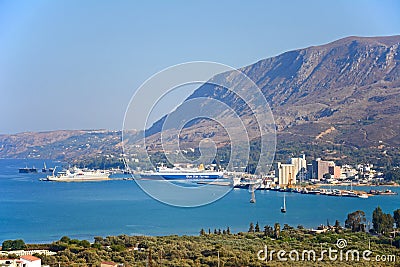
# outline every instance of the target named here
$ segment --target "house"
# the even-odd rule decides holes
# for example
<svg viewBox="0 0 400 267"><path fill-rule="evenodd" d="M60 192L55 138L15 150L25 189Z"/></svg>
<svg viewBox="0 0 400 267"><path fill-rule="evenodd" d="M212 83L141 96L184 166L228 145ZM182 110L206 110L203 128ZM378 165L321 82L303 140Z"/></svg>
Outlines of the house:
<svg viewBox="0 0 400 267"><path fill-rule="evenodd" d="M21 265L19 266L24 267L41 267L41 259L31 255L25 255L20 257Z"/></svg>
<svg viewBox="0 0 400 267"><path fill-rule="evenodd" d="M22 265L21 266L21 261L17 259L0 259L0 267L21 267Z"/></svg>
<svg viewBox="0 0 400 267"><path fill-rule="evenodd" d="M118 264L113 262L101 262L101 263L100 267L118 267Z"/></svg>

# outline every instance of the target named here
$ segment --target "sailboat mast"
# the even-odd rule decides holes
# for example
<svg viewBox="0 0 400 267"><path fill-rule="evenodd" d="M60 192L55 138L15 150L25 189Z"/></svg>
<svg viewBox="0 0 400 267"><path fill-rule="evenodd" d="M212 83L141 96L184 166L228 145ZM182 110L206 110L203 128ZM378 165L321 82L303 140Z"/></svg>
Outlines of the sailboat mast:
<svg viewBox="0 0 400 267"><path fill-rule="evenodd" d="M282 213L286 213L286 195L284 192L283 206L282 208L281 206L281 211Z"/></svg>

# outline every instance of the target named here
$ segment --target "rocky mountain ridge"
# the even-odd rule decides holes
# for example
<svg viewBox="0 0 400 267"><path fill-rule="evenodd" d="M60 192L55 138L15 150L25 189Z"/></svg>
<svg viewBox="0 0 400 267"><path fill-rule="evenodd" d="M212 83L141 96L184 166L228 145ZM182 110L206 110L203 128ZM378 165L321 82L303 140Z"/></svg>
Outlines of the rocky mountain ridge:
<svg viewBox="0 0 400 267"><path fill-rule="evenodd" d="M321 148L317 155L343 159L343 151L358 150L373 151L375 157L385 157L399 154L400 136L400 36L389 36L385 37L348 37L326 44L287 52L280 55L262 60L240 69L260 88L271 108L276 125L278 150L293 153L304 151L309 154L310 147ZM36 157L66 158L108 153L121 154L121 144L120 133L111 131L62 131L52 134L36 133L9 135L0 135L0 157L31 157L34 149ZM203 138L211 138L220 146L227 146L226 133L211 122L204 120L193 121L181 132L182 147L200 143ZM223 88L206 84L197 89L187 100L202 97L218 100L233 108L251 128L254 122L244 103L235 95ZM160 150L160 130L164 120L159 120L147 132L149 148L154 151ZM232 84L236 82L234 74L228 72L220 74L212 79L220 79ZM253 94L249 88L242 88L242 93Z"/></svg>

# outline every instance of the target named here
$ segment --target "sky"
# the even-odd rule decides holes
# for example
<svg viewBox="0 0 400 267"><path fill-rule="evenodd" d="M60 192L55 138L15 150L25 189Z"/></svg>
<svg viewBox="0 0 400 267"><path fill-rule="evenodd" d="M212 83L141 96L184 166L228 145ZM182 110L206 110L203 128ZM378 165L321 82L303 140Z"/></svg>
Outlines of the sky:
<svg viewBox="0 0 400 267"><path fill-rule="evenodd" d="M191 61L209 61L222 63L237 68L295 49L324 44L348 36L380 36L400 34L400 1L337 0L325 1L231 1L168 1L42 0L31 1L13 0L0 0L0 134L67 129L103 129L120 130L129 101L137 88L151 76L169 66ZM166 110L178 104L165 105ZM175 96L174 100L178 102L182 100Z"/></svg>

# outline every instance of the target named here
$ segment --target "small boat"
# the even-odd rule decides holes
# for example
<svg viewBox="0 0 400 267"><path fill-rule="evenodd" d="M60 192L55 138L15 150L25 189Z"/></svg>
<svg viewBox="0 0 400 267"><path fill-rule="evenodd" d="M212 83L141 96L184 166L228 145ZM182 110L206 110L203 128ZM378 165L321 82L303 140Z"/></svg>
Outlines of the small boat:
<svg viewBox="0 0 400 267"><path fill-rule="evenodd" d="M44 161L44 165L42 169L42 172L47 172L47 169L46 164Z"/></svg>
<svg viewBox="0 0 400 267"><path fill-rule="evenodd" d="M281 207L281 211L282 213L286 213L286 205L285 196L284 194L283 207Z"/></svg>
<svg viewBox="0 0 400 267"><path fill-rule="evenodd" d="M254 190L253 190L251 194L253 194L251 196L250 203L256 203L255 195Z"/></svg>
<svg viewBox="0 0 400 267"><path fill-rule="evenodd" d="M368 197L368 194L364 193L361 194L357 196L360 198L365 199L369 198Z"/></svg>

